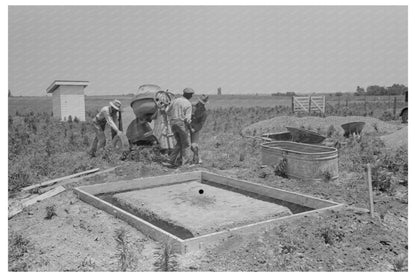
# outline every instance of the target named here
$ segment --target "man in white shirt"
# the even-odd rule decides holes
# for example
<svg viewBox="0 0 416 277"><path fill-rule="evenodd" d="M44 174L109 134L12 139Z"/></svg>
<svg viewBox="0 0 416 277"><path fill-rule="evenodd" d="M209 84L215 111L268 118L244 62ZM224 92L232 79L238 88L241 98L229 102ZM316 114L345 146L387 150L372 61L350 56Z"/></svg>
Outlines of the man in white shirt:
<svg viewBox="0 0 416 277"><path fill-rule="evenodd" d="M95 157L98 145L98 149L104 148L106 143L106 139L104 131L107 123L111 128L113 138L116 134L118 135L122 132L118 128L115 122L117 122L117 112L120 111L121 106L121 102L119 100L115 100L108 103L111 105L103 107L93 120L93 124L96 135L92 144L89 154L93 157Z"/></svg>
<svg viewBox="0 0 416 277"><path fill-rule="evenodd" d="M172 132L174 135L176 142L176 144L169 158L171 165L177 166L184 165L190 163L190 159L188 153L190 145L188 132L191 121L192 113L192 105L190 101L195 91L191 88L185 88L183 91L183 96L175 99L172 103L168 110L168 115L170 119Z"/></svg>

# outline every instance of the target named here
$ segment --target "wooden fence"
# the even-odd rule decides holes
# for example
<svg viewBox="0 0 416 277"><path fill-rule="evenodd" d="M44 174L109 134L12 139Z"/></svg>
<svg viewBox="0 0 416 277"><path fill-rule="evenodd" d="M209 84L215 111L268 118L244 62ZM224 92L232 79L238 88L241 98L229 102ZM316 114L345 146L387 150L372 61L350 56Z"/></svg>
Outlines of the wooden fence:
<svg viewBox="0 0 416 277"><path fill-rule="evenodd" d="M326 105L325 96L302 96L304 97L293 96L292 99L292 112L295 113L301 112L305 112L309 114L312 112L318 112L322 114L325 114L325 107Z"/></svg>

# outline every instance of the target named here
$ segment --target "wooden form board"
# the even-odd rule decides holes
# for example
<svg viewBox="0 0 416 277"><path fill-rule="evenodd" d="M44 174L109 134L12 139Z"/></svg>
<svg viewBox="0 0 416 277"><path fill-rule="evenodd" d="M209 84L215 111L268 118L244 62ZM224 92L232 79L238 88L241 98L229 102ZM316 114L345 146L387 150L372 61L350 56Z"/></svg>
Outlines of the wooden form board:
<svg viewBox="0 0 416 277"><path fill-rule="evenodd" d="M8 216L9 219L19 213L23 211L23 209L29 206L48 198L56 195L66 190L63 186L59 186L47 192L40 195L38 195L27 200L21 203L19 207L15 209L10 210Z"/></svg>
<svg viewBox="0 0 416 277"><path fill-rule="evenodd" d="M144 178L127 181L108 183L79 187L74 189L80 199L125 221L153 239L164 243L168 243L172 245L176 251L182 254L204 248L205 246L217 244L226 239L227 237L238 234L244 234L266 230L274 227L278 224L290 220L304 216L310 215L330 209L338 209L345 205L330 201L266 186L222 176L204 171L196 171L178 174ZM156 187L191 181L196 180L201 182L210 181L241 190L278 199L313 208L314 210L274 219L271 219L234 228L188 239L181 239L153 225L148 222L129 213L95 196L104 193L113 193L122 191L147 188Z"/></svg>
<svg viewBox="0 0 416 277"><path fill-rule="evenodd" d="M307 96L301 97L297 96L293 96L292 99L292 112L303 112L310 113L314 111L319 112L323 114L325 114L325 107L326 105L325 96Z"/></svg>
<svg viewBox="0 0 416 277"><path fill-rule="evenodd" d="M99 172L99 168L94 168L96 169L93 169L85 171L70 175L55 179L43 182L42 183L33 185L26 187L23 188L22 191L26 191L37 188L51 185L61 181L77 177L83 175L85 175L97 172L98 170Z"/></svg>

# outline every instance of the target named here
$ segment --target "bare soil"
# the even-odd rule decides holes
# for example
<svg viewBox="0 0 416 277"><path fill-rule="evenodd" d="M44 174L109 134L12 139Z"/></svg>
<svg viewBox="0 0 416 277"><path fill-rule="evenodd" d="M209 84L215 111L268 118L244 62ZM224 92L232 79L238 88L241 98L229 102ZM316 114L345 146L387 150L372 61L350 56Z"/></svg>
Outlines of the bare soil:
<svg viewBox="0 0 416 277"><path fill-rule="evenodd" d="M152 271L154 259L153 254L157 244L126 223L78 199L73 191L69 190L29 207L9 221L9 232L15 232L21 234L30 241L30 249L19 263L14 263L9 265L10 270L21 268L23 263L27 264L29 271L119 271L116 243L114 236L117 229L122 228L126 230L140 262L134 270L145 271ZM45 219L47 207L53 205L56 209L56 215L49 220Z"/></svg>
<svg viewBox="0 0 416 277"><path fill-rule="evenodd" d="M220 245L209 248L205 251L196 252L176 257L179 271L383 271L392 271L400 256L404 255L404 266L401 270L407 270L408 237L407 232L407 199L404 195L408 189L404 187L393 197L378 193L375 197L376 218L371 218L368 213L346 209L335 212L327 212L316 217L305 217L267 232L246 236L232 236ZM56 196L35 204L9 220L9 232L15 232L30 240L29 250L17 261L9 264L9 270L22 270L22 262L29 271L120 271L117 246L114 238L116 230L122 228L128 232L132 248L137 256L138 264L128 270L143 271L155 270L153 264L158 255L161 245L147 237L126 223L79 200L70 187L133 178L176 173L201 169L197 168L183 168L172 170L156 166L150 171L146 165L126 161L125 165L110 173L100 176L95 176L67 186L68 190ZM232 168L225 170L204 168L226 176L235 177L280 188L312 195L322 198L366 208L366 187L357 174L343 173L338 181L312 183L283 179L270 173L264 178L257 175L266 169L254 167L249 171L244 168ZM45 219L46 207L51 205L55 205L57 215L49 220Z"/></svg>

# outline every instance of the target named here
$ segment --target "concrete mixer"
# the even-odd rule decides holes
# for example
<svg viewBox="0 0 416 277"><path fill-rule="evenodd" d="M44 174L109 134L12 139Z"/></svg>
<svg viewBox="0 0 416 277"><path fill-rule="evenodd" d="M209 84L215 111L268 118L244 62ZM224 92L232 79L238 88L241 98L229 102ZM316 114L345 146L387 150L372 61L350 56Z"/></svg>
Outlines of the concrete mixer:
<svg viewBox="0 0 416 277"><path fill-rule="evenodd" d="M162 91L160 87L156 85L141 85L139 88L137 93L131 101L130 105L136 117L128 126L126 133L130 145L152 145L159 142L152 129L150 123L158 113L162 116L161 120L162 120L167 130L164 131L168 138L169 144L169 149L173 147L172 139L173 135L170 129L170 125L166 115L166 109L174 98L173 94L166 91Z"/></svg>

